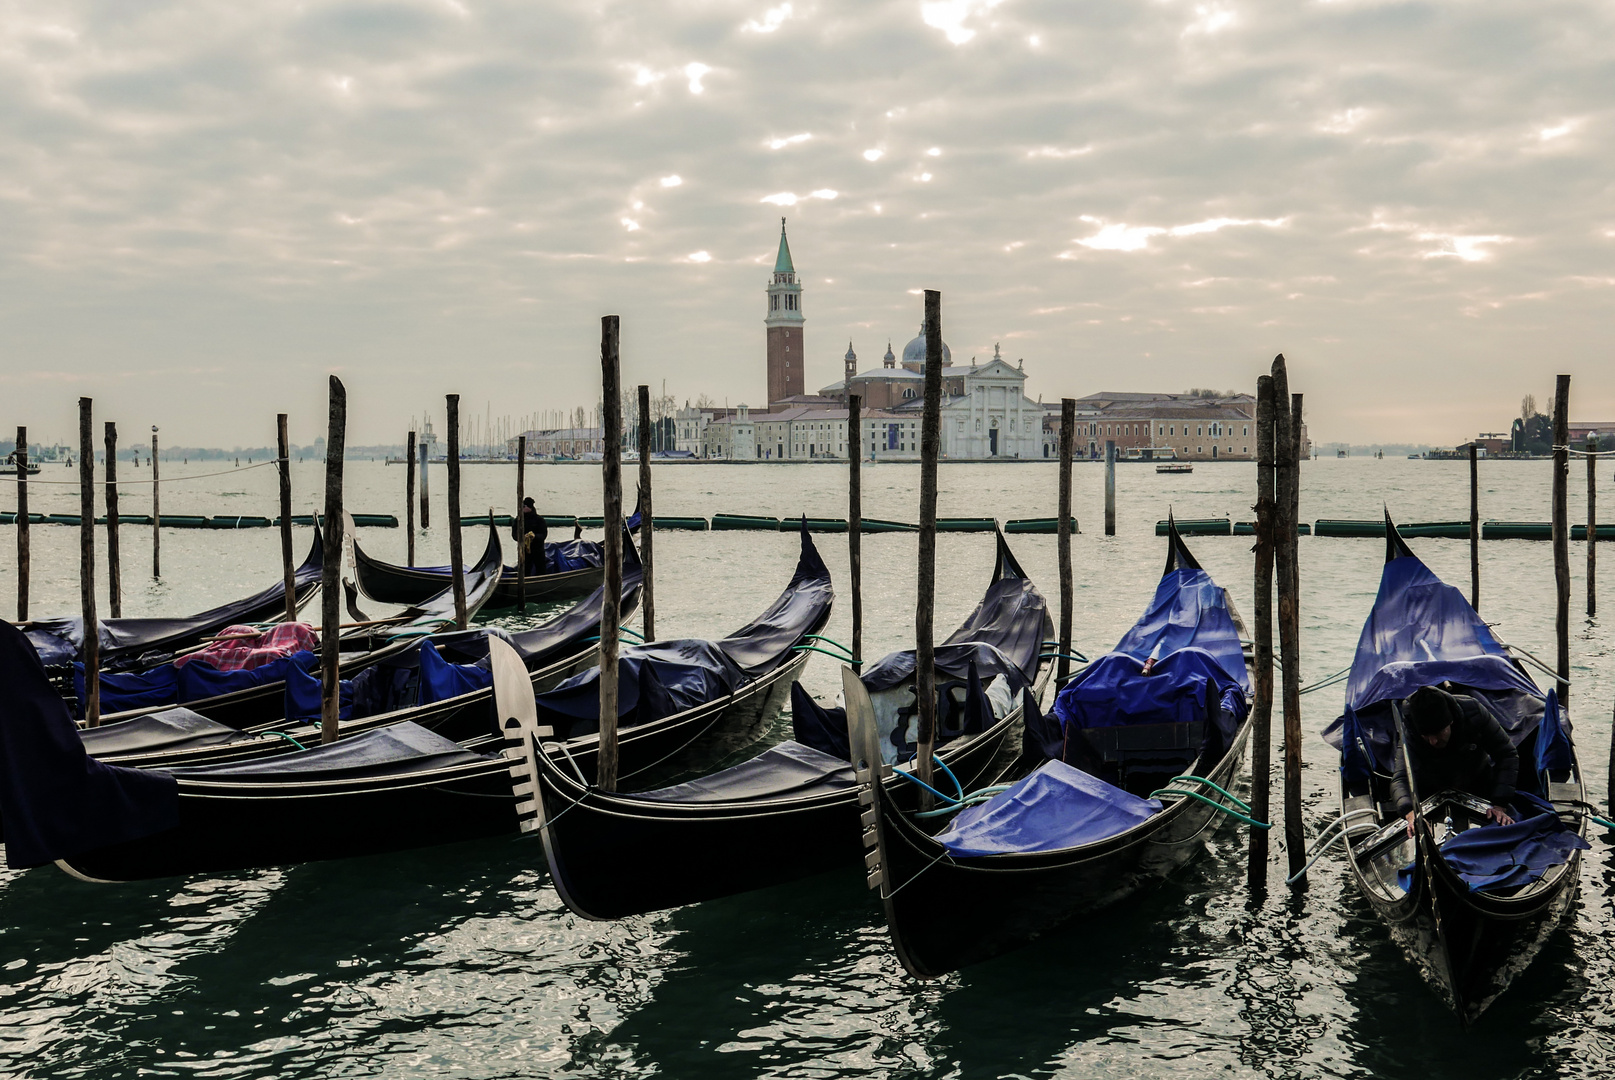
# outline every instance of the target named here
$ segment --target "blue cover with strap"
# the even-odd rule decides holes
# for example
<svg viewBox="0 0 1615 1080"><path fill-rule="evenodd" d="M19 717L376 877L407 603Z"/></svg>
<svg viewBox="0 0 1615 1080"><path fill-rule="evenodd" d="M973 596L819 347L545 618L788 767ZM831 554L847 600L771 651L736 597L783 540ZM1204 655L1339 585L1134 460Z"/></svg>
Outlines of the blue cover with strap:
<svg viewBox="0 0 1615 1080"><path fill-rule="evenodd" d="M20 870L111 844L134 840L178 826L178 789L170 774L111 766L88 756L64 701L52 686L33 646L13 625L0 621L0 738L0 819L8 866Z"/></svg>
<svg viewBox="0 0 1615 1080"><path fill-rule="evenodd" d="M322 677L298 666L292 666L286 672L284 686L285 711L284 716L287 721L301 721L318 722L322 717ZM339 719L350 719L353 713L353 683L349 680L339 680Z"/></svg>
<svg viewBox="0 0 1615 1080"><path fill-rule="evenodd" d="M1389 773L1393 768L1394 725L1388 703L1411 696L1419 688L1451 681L1459 692L1476 698L1497 719L1517 747L1536 729L1544 713L1545 695L1516 664L1459 590L1443 582L1397 538L1396 555L1384 563L1379 589L1360 636L1345 694L1346 712L1326 727L1323 738L1338 750L1345 746L1342 735L1348 712L1359 726L1379 771Z"/></svg>
<svg viewBox="0 0 1615 1080"><path fill-rule="evenodd" d="M487 663L463 665L453 663L442 657L431 639L421 641L419 652L419 704L426 705L492 686L492 673Z"/></svg>
<svg viewBox="0 0 1615 1080"><path fill-rule="evenodd" d="M1146 611L1111 652L1093 661L1058 694L1052 711L1064 730L1147 724L1173 723L1215 718L1225 737L1231 737L1248 711L1250 681L1236 627L1227 608L1225 595L1206 571L1197 567L1181 567L1165 572ZM1142 674L1146 660L1155 660L1150 675Z"/></svg>
<svg viewBox="0 0 1615 1080"><path fill-rule="evenodd" d="M1052 760L986 802L962 810L936 838L952 855L963 856L1058 851L1094 843L1128 832L1162 810L1160 800L1140 798L1059 760Z"/></svg>
<svg viewBox="0 0 1615 1080"><path fill-rule="evenodd" d="M1519 809L1538 811L1533 815L1506 826L1492 825L1468 829L1449 838L1440 847L1441 856L1448 866L1475 891L1500 890L1524 885L1539 879L1552 867L1567 863L1575 850L1587 850L1591 845L1566 827L1550 804L1525 792L1517 792L1514 802Z"/></svg>
<svg viewBox="0 0 1615 1080"><path fill-rule="evenodd" d="M184 704L280 681L294 668L311 669L317 661L314 652L303 650L251 669L225 671L217 669L200 659L177 665L169 663L139 672L102 672L100 680L101 707L103 714L167 705ZM85 688L82 662L73 665L76 694L79 702L84 700Z"/></svg>

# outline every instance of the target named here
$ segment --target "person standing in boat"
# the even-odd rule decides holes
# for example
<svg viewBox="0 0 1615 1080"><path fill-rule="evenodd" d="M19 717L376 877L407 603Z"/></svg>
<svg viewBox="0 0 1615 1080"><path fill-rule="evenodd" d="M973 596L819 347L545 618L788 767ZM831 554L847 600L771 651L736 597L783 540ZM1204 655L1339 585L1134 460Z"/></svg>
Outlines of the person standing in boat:
<svg viewBox="0 0 1615 1080"><path fill-rule="evenodd" d="M1513 824L1513 818L1505 808L1514 795L1519 765L1518 753L1498 721L1472 696L1453 694L1433 686L1420 688L1408 700L1406 719L1413 736L1407 757L1412 761L1416 789L1425 796L1448 790L1464 791L1490 801L1487 818L1502 825ZM1397 750L1392 788L1398 811L1405 816L1409 837L1414 831L1414 804L1403 755Z"/></svg>
<svg viewBox="0 0 1615 1080"><path fill-rule="evenodd" d="M523 502L517 537L519 544L525 545L525 557L523 561L524 576L532 577L547 574L546 551L547 525L543 516L537 512L533 497L526 497Z"/></svg>

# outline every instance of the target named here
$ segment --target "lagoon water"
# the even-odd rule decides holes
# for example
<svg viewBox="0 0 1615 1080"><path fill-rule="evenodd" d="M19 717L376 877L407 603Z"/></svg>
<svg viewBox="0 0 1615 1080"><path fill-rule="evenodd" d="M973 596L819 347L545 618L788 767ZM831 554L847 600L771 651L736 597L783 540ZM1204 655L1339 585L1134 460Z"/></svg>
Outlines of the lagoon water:
<svg viewBox="0 0 1615 1080"><path fill-rule="evenodd" d="M889 950L880 909L856 868L761 892L617 923L588 923L568 913L548 883L538 841L514 838L342 862L119 886L87 885L50 868L0 874L0 1074L31 1077L1030 1076L1536 1077L1608 1075L1615 1064L1615 865L1601 836L1583 864L1580 898L1547 949L1471 1032L1462 1031L1393 946L1332 855L1318 865L1306 892L1286 890L1279 827L1266 900L1254 904L1244 889L1243 833L1229 827L1188 871L1138 900L1072 924L1023 951L929 984L910 980ZM1102 536L1102 469L1076 468L1075 647L1091 656L1108 648L1144 608L1165 558L1152 524L1164 516L1251 518L1255 468L1221 462L1180 477L1118 467L1118 536ZM749 620L784 587L797 552L794 534L660 532L656 541L659 635L716 636ZM125 615L186 613L262 588L279 576L276 532L163 531L163 581L150 581L150 528L122 530ZM1301 518L1394 516L1404 522L1467 518L1467 463L1355 458L1305 463ZM762 513L845 516L844 466L657 466L657 510L664 514ZM1303 682L1314 682L1348 665L1384 561L1382 540L1301 539ZM1614 676L1610 619L1585 618L1585 545L1572 543L1572 721L1593 801L1605 805ZM1553 660L1553 559L1547 542L1483 542L1481 610L1502 638ZM1055 514L1054 465L944 465L939 512L1004 519ZM915 542L911 533L864 538L865 656L912 646ZM246 469L164 486L164 512L276 514L273 469ZM993 567L990 535L940 536L937 628L944 634L971 610ZM1482 463L1482 516L1546 521L1551 467L1542 461ZM77 529L34 526L33 614L77 612ZM1308 832L1331 818L1335 759L1318 734L1342 707L1341 686L1303 697ZM547 465L528 470L528 489L550 513L599 513L599 469ZM1249 537L1202 537L1188 543L1249 616L1252 566ZM866 467L865 515L908 520L917 517L917 466ZM347 506L403 516L403 468L358 460L348 465ZM510 467L465 466L465 514L514 501ZM1468 542L1427 538L1411 545L1449 583L1468 587ZM1027 572L1056 601L1054 536L1010 537ZM842 595L828 636L849 640L845 536L816 537ZM444 469L432 470L434 528L421 535L419 562L446 562ZM15 614L14 528L0 526L0 613ZM323 467L310 461L293 467L298 511L320 502ZM77 487L33 485L32 510L77 512ZM148 473L122 466L124 513L149 513ZM404 530L361 530L366 551L402 562ZM839 684L834 663L816 656L803 682L826 700ZM164 479L219 470L220 463L163 464ZM1605 559L1606 608L1615 613L1615 547ZM1584 506L1584 463L1572 466L1572 507ZM72 480L76 473L49 465L36 480ZM788 736L785 717L764 738Z"/></svg>

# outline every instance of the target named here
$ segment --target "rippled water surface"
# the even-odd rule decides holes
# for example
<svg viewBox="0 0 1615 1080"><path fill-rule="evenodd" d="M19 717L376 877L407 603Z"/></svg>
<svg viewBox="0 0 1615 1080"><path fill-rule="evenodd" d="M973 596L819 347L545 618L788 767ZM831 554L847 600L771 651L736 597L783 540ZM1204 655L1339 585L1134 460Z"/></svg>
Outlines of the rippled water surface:
<svg viewBox="0 0 1615 1080"><path fill-rule="evenodd" d="M1583 864L1581 898L1542 955L1471 1032L1463 1032L1402 958L1334 861L1326 857L1304 893L1285 889L1278 827L1268 896L1254 903L1244 889L1244 834L1225 828L1208 856L1144 898L1069 926L1029 949L929 984L907 978L888 948L882 915L855 868L766 891L614 924L573 918L549 886L536 840L510 839L244 874L111 886L83 884L52 869L0 873L0 1073L21 1076L1042 1076L1608 1076L1615 1056L1610 856L1601 837ZM1102 536L1102 472L1077 467L1076 647L1104 651L1143 610L1165 557L1152 525L1172 507L1180 517L1252 516L1254 467L1219 463L1179 477L1120 467L1117 537ZM657 537L659 635L708 637L742 624L770 602L788 579L797 543L791 534L664 532ZM123 530L125 614L185 613L262 588L279 574L274 532L164 531L164 580L151 583L149 529ZM1302 518L1377 516L1383 503L1402 522L1467 518L1467 464L1351 458L1305 465ZM657 507L662 514L764 513L844 516L845 469L833 466L658 466ZM1380 575L1382 541L1302 539L1304 682L1346 667ZM1548 543L1497 540L1482 544L1482 610L1503 638L1552 662L1553 564ZM1572 717L1591 796L1604 805L1612 692L1609 630L1585 616L1585 545L1572 544ZM943 467L943 515L1053 516L1056 469L1040 464ZM915 541L902 534L865 537L866 657L912 645ZM247 470L164 487L164 512L275 514L273 470ZM939 537L939 630L968 615L993 568L990 536ZM1544 520L1550 515L1548 464L1484 463L1481 510L1486 518ZM34 614L77 611L77 529L34 527ZM1317 734L1342 706L1339 686L1303 698L1308 830L1328 819L1333 758ZM551 513L599 512L598 469L552 465L528 470L528 488ZM1192 538L1198 557L1249 615L1252 561L1247 537ZM348 465L348 506L402 516L404 469L360 461ZM865 515L915 520L917 467L865 468ZM508 467L466 466L464 512L511 503L515 478ZM1430 538L1411 543L1437 574L1467 586L1468 543ZM1012 536L1013 547L1039 586L1056 598L1054 537ZM842 594L829 636L849 639L845 537L817 538ZM435 529L422 535L419 559L445 561L443 469L433 472ZM0 612L15 609L14 529L0 526ZM293 470L299 510L320 499L321 467L306 462ZM34 486L32 509L77 511L75 488ZM403 530L363 530L365 549L401 561ZM824 699L839 685L833 662L816 657L804 681ZM138 487L123 495L125 513L150 511ZM164 463L165 477L217 469ZM1571 489L1578 508L1585 485L1578 462Z"/></svg>

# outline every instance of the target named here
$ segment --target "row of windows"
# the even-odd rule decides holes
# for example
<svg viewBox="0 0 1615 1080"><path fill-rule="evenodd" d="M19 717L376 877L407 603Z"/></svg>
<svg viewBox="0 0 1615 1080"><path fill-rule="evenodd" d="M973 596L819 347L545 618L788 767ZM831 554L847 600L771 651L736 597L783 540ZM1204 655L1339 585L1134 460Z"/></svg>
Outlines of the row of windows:
<svg viewBox="0 0 1615 1080"><path fill-rule="evenodd" d="M1089 424L1089 435L1148 435L1146 424ZM1214 422L1208 425L1196 425L1194 434L1202 436L1209 435L1217 439L1226 435L1231 436L1234 425ZM1156 434L1163 436L1176 436L1176 424L1171 425L1158 425ZM1241 426L1241 434L1248 437L1250 433L1248 424ZM1183 435L1189 435L1189 425L1185 424Z"/></svg>
<svg viewBox="0 0 1615 1080"><path fill-rule="evenodd" d="M799 310L799 297L794 294L783 294L784 310ZM770 311L780 311L782 298L780 294L771 294L770 299Z"/></svg>

